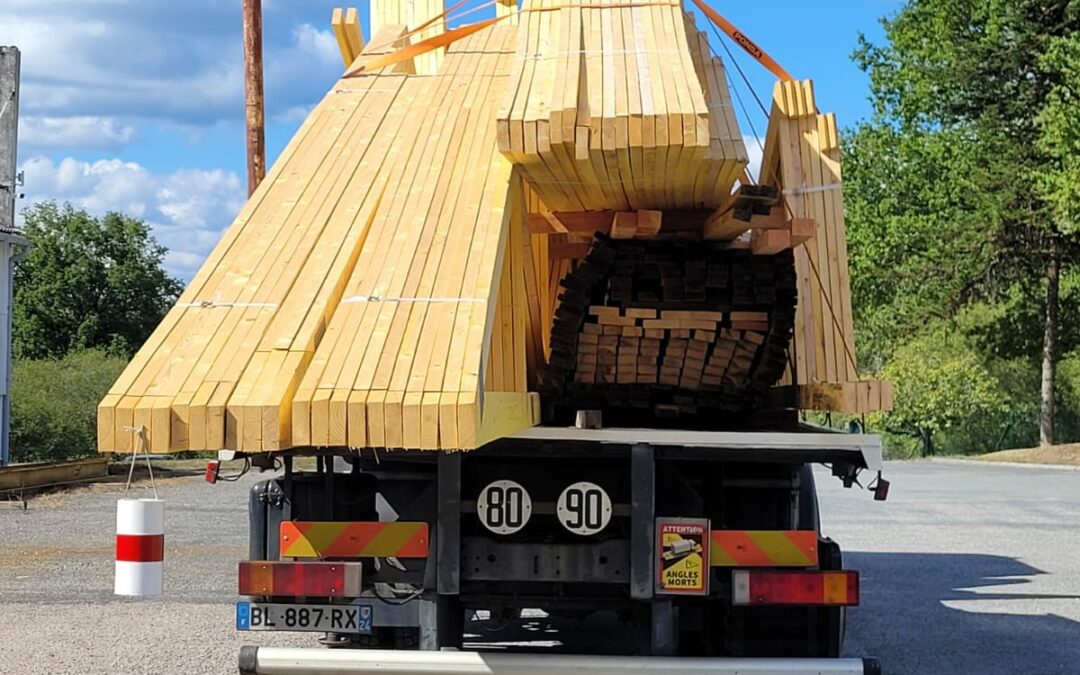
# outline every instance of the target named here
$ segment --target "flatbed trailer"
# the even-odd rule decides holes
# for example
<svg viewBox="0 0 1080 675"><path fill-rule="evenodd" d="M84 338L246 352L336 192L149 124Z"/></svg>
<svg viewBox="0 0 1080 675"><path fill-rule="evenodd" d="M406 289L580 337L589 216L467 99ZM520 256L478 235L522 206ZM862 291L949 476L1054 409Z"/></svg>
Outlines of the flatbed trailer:
<svg viewBox="0 0 1080 675"><path fill-rule="evenodd" d="M881 476L881 443L877 436L823 432L802 427L789 432L715 432L648 429L589 429L536 427L467 453L366 451L315 452L317 471L295 471L292 452L284 456L283 476L256 484L250 495L250 560L241 563L238 628L315 630L330 625L315 619L318 608L348 608L362 618L347 630L321 630L324 645L345 649L284 649L244 647L240 656L240 673L504 673L648 671L674 673L878 673L872 660L840 659L846 607L858 604L858 573L843 568L840 546L821 534L812 464L824 463L850 487L862 471ZM511 621L530 608L573 621L600 610L614 614L633 638L626 654L489 653L461 651L468 615L484 611L491 621ZM671 560L694 552L703 567L688 588L678 588L678 575L665 579Z"/></svg>

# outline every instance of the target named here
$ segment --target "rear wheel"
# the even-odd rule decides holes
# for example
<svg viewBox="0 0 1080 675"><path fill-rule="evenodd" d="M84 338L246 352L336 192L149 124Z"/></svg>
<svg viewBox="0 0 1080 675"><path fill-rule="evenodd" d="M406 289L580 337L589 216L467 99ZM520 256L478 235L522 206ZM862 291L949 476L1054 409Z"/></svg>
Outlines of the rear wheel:
<svg viewBox="0 0 1080 675"><path fill-rule="evenodd" d="M819 567L824 570L842 570L842 554L838 544L821 536L819 503L812 466L804 465L799 472L800 483L799 496L799 518L798 529L817 531L819 538ZM846 625L846 609L842 608L817 608L808 610L812 618L812 633L808 641L817 643L817 651L821 656L839 657L842 649Z"/></svg>
<svg viewBox="0 0 1080 675"><path fill-rule="evenodd" d="M803 530L814 530L820 535L820 514L815 480L811 464L801 466L797 473L799 481L798 500L798 521L796 529Z"/></svg>

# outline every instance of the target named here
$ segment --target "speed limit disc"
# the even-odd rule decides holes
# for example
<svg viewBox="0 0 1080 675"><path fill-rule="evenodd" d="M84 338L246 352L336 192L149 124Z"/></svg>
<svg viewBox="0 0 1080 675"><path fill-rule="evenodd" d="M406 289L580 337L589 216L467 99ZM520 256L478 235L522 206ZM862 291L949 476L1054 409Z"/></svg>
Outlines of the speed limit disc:
<svg viewBox="0 0 1080 675"><path fill-rule="evenodd" d="M499 480L491 483L482 489L477 500L477 514L481 523L490 531L496 534L505 535L513 534L521 530L529 521L532 511L532 503L528 492L518 482L507 480Z"/></svg>
<svg viewBox="0 0 1080 675"><path fill-rule="evenodd" d="M561 494L558 500L556 511L559 521L568 531L581 536L593 535L603 530L609 523L612 513L612 503L608 494L599 486L590 482L578 482L567 487Z"/></svg>

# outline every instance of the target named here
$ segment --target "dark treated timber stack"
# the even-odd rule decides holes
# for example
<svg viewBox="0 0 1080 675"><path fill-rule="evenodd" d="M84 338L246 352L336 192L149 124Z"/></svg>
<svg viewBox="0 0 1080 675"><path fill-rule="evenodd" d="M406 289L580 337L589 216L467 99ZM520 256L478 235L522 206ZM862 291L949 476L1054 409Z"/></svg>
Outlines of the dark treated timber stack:
<svg viewBox="0 0 1080 675"><path fill-rule="evenodd" d="M796 298L793 258L789 250L773 256L758 256L717 243L672 241L619 241L598 233L584 261L564 279L552 331L551 356L543 382L548 419L559 418L576 409L598 408L617 419L620 410L640 424L674 419L699 421L707 426L726 427L737 415L756 408L762 396L783 374L793 328Z"/></svg>

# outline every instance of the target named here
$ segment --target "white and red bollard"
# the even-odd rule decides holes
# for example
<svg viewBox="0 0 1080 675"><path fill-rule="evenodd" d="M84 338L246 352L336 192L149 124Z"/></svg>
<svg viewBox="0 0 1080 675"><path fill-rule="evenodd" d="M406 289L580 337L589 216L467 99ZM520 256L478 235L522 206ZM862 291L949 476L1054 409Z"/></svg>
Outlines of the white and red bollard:
<svg viewBox="0 0 1080 675"><path fill-rule="evenodd" d="M115 580L114 594L126 596L159 596L163 589L163 563L164 545L163 522L163 501L156 499L119 499L117 511Z"/></svg>

